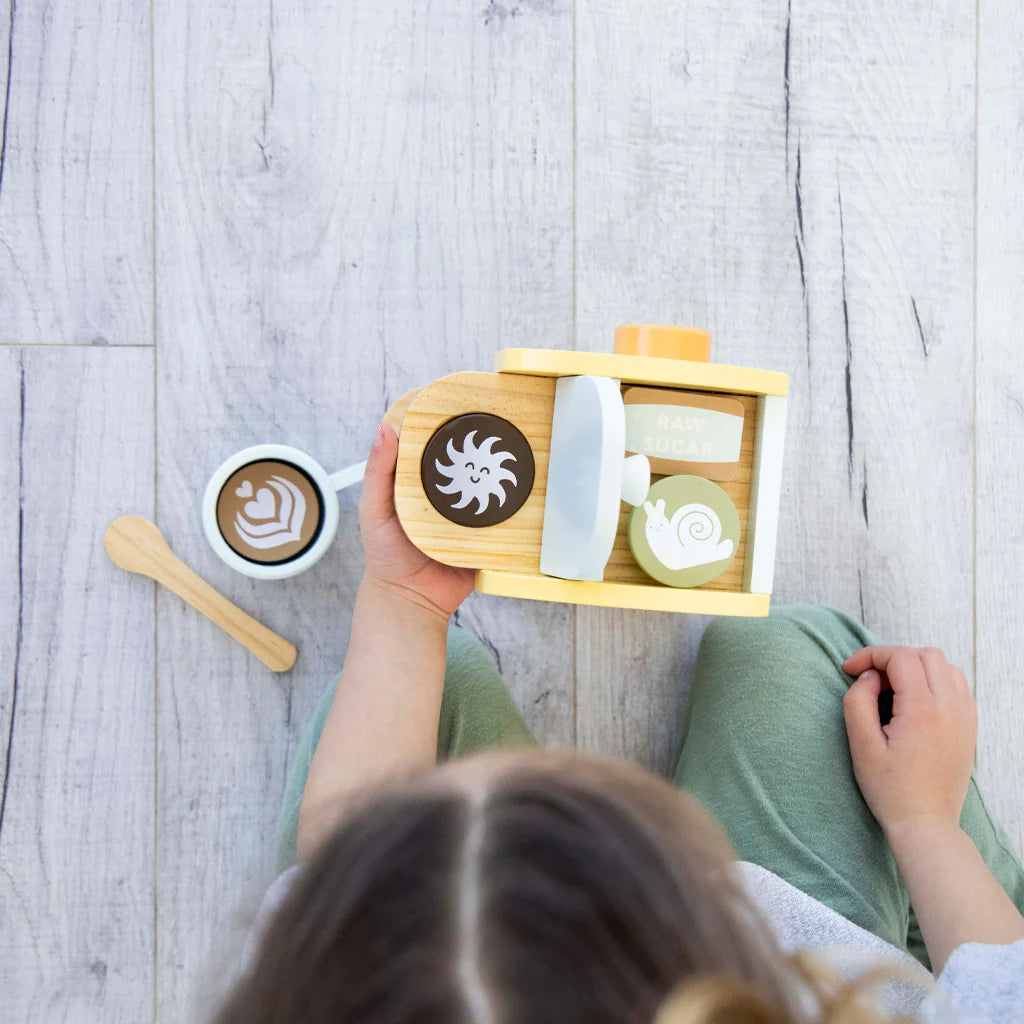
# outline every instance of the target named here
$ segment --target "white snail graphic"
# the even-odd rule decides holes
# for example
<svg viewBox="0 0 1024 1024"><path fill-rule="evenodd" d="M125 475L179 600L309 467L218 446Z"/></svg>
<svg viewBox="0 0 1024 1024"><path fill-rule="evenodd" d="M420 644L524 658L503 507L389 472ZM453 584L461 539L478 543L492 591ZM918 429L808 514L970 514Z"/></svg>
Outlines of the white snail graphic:
<svg viewBox="0 0 1024 1024"><path fill-rule="evenodd" d="M645 536L652 553L665 568L675 571L722 561L732 557L734 546L732 539L722 540L722 524L716 512L706 505L698 503L686 504L675 511L670 520L665 517L665 499L658 499L654 505L645 500L643 507L646 513Z"/></svg>
<svg viewBox="0 0 1024 1024"><path fill-rule="evenodd" d="M478 515L486 510L492 497L497 497L499 506L504 505L506 499L505 484L510 482L514 488L517 482L516 475L501 464L506 461L517 461L512 453L501 450L494 451L493 446L501 440L496 436L487 437L477 446L473 441L477 431L472 429L464 439L461 453L456 449L453 438L449 438L446 449L451 462L448 466L435 458L435 466L438 472L449 479L451 483L435 486L440 493L449 494L460 492L460 500L450 507L454 509L465 508L474 498L479 504L474 514Z"/></svg>
<svg viewBox="0 0 1024 1024"><path fill-rule="evenodd" d="M283 477L275 475L266 480L268 487L260 487L253 498L236 515L234 523L235 530L248 546L257 549L270 549L301 539L301 531L306 511L306 499L297 486ZM252 483L245 479L235 493L240 497L247 497L252 494Z"/></svg>

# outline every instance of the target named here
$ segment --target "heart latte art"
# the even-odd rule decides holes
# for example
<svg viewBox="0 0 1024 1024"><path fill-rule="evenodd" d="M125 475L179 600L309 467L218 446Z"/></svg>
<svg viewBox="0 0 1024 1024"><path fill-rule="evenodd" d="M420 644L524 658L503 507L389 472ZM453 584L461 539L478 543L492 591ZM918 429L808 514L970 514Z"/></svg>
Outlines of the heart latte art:
<svg viewBox="0 0 1024 1024"><path fill-rule="evenodd" d="M296 558L312 544L320 530L323 518L323 506L318 490L304 472L292 464L274 460L265 460L248 464L235 472L226 482L221 490L217 505L218 526L225 541L243 558L260 563L279 563Z"/></svg>

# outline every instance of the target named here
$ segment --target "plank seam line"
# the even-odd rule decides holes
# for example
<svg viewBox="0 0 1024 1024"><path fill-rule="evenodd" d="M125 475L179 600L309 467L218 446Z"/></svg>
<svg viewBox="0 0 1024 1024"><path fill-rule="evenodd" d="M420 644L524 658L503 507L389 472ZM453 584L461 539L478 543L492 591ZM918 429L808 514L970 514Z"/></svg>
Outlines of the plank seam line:
<svg viewBox="0 0 1024 1024"><path fill-rule="evenodd" d="M4 171L6 162L6 154L8 131L8 115L12 77L14 28L17 3L16 0L10 0L9 25L9 31L6 78L2 126L0 130L0 197L2 195Z"/></svg>
<svg viewBox="0 0 1024 1024"><path fill-rule="evenodd" d="M980 0L975 0L975 75L974 146L973 273L972 319L973 337L972 366L973 375L972 432L972 488L973 492L972 515L973 519L972 574L972 673L976 703L979 697L978 658L978 611L979 521L978 426L979 350L978 317L979 199L980 157L979 136L980 86ZM981 760L980 746L976 744L975 766Z"/></svg>
<svg viewBox="0 0 1024 1024"><path fill-rule="evenodd" d="M152 349L152 343L146 342L138 343L112 342L68 342L64 341L38 342L0 341L0 348L38 348L56 350L73 348L82 349Z"/></svg>
<svg viewBox="0 0 1024 1024"><path fill-rule="evenodd" d="M837 195L839 222L841 265L842 306L845 344L845 382L848 453L848 481L851 494L853 486L854 431L853 397L852 392L852 342L851 338L847 294L847 268L846 264L844 219L840 178L837 170Z"/></svg>
<svg viewBox="0 0 1024 1024"><path fill-rule="evenodd" d="M24 446L25 424L25 370L23 358L20 358L20 371L19 471L18 498L19 503L17 560L18 596L14 667L13 672L10 712L2 789L0 796L0 838L2 838L8 791L21 662L24 606L23 570L24 562Z"/></svg>
<svg viewBox="0 0 1024 1024"><path fill-rule="evenodd" d="M571 87L572 119L572 176L571 189L572 267L571 310L572 348L575 352L578 348L578 287L577 283L578 271L577 187L578 183L577 160L578 145L577 86L577 67L578 59L577 36L578 5L577 0L573 0L571 34L572 64ZM574 751L578 746L578 680L579 672L578 639L579 609L574 606L572 610L573 669L572 732Z"/></svg>
<svg viewBox="0 0 1024 1024"><path fill-rule="evenodd" d="M152 375L153 471L153 520L159 524L158 499L158 465L159 447L158 392L157 253L157 200L155 66L155 2L149 1L151 187L151 253ZM152 839L153 843L151 884L152 888L152 975L151 1018L154 1024L158 1022L158 970L159 916L158 905L159 883L159 731L158 584L154 581L152 588L153 598L153 786L152 790L153 822Z"/></svg>

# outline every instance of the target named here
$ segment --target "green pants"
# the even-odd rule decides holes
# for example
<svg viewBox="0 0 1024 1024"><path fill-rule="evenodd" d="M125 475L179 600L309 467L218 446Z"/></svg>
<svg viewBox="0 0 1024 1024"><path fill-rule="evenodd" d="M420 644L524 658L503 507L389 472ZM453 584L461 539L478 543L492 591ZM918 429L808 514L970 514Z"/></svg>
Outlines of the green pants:
<svg viewBox="0 0 1024 1024"><path fill-rule="evenodd" d="M850 681L840 665L855 650L878 641L844 614L820 607L779 608L767 619L716 619L707 627L698 653L683 740L671 779L695 797L725 827L740 858L763 866L837 912L928 965L927 954L903 884L884 835L864 801L853 776L841 702ZM449 759L492 748L535 744L487 652L469 634L454 629L449 633L448 660L438 745L438 759ZM972 779L960 822L1005 890L1024 913L1024 869L990 815ZM282 865L293 860L298 807L308 768L334 692L330 686L299 751L287 789L279 834Z"/></svg>
<svg viewBox="0 0 1024 1024"><path fill-rule="evenodd" d="M491 656L475 637L467 631L452 627L448 633L445 677L438 736L438 761L447 761L485 750L518 746L537 747L537 742L523 720L503 681ZM287 781L277 831L278 869L283 870L295 862L299 807L314 753L337 687L337 678L327 688L299 745Z"/></svg>

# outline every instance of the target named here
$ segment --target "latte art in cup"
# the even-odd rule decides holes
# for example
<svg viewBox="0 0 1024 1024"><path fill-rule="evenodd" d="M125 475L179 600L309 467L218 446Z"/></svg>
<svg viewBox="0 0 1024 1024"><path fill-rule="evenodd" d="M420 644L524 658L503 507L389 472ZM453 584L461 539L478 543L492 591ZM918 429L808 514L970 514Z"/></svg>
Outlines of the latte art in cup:
<svg viewBox="0 0 1024 1024"><path fill-rule="evenodd" d="M279 444L256 444L230 455L214 471L203 494L202 523L207 538L216 555L229 566L247 577L264 580L282 580L308 570L323 557L335 537L339 520L339 504L336 492L363 478L364 462L330 474L314 458L297 448Z"/></svg>
<svg viewBox="0 0 1024 1024"><path fill-rule="evenodd" d="M324 520L323 502L319 490L304 470L284 461L265 459L246 464L230 475L220 490L216 505L217 524L222 537L234 552L248 561L266 564L278 564L296 559L316 541Z"/></svg>

